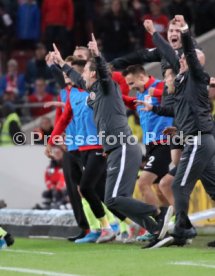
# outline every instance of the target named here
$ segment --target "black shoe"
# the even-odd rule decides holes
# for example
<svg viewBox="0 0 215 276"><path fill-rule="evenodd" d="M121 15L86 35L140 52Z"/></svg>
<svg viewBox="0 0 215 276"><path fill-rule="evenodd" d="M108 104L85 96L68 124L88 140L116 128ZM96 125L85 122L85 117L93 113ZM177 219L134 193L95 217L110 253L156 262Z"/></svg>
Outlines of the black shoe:
<svg viewBox="0 0 215 276"><path fill-rule="evenodd" d="M215 241L210 241L212 242L208 242L208 245L207 243L208 247L215 247Z"/></svg>
<svg viewBox="0 0 215 276"><path fill-rule="evenodd" d="M177 240L184 240L191 239L197 236L197 234L196 230L192 225L192 227L187 229L185 228L180 227L176 225L173 232L172 236Z"/></svg>
<svg viewBox="0 0 215 276"><path fill-rule="evenodd" d="M8 247L13 245L15 241L14 240L13 236L9 233L7 233L4 237L4 239Z"/></svg>
<svg viewBox="0 0 215 276"><path fill-rule="evenodd" d="M168 247L168 246L172 245L173 241L174 243L174 238L170 236L167 235L164 239L161 240L157 238L154 239L145 246L141 248L146 249L150 249L148 248L152 249L164 247Z"/></svg>
<svg viewBox="0 0 215 276"><path fill-rule="evenodd" d="M80 239L86 236L87 232L86 234L86 230L81 230L81 232L77 235L73 236L69 236L67 239L68 241L73 242L77 239Z"/></svg>
<svg viewBox="0 0 215 276"><path fill-rule="evenodd" d="M169 206L165 212L166 213L162 214L163 218L160 218L158 222L159 230L159 232L158 239L161 240L165 237L169 227L168 226L171 218L173 214L173 206Z"/></svg>
<svg viewBox="0 0 215 276"><path fill-rule="evenodd" d="M174 246L182 247L188 244L190 244L187 239L183 238L173 238L174 240L171 245L173 246L176 245Z"/></svg>

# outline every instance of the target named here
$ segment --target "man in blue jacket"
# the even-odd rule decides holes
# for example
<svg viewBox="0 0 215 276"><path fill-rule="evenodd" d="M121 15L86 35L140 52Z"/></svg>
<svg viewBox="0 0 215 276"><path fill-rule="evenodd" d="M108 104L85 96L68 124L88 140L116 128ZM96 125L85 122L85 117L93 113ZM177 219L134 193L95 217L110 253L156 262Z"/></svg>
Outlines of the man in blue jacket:
<svg viewBox="0 0 215 276"><path fill-rule="evenodd" d="M151 111L149 112L142 110L142 106L136 106L135 100L144 101L156 106L160 106L161 98L164 88L164 82L154 78L153 76L149 76L141 65L132 65L124 70L123 74L130 89L134 89L137 91L136 98L124 96L125 105L132 109L136 109L140 118L140 122L143 132L143 144L146 145L146 152L147 162L139 179L139 186L146 202L146 203L154 205L158 207L159 205L157 198L152 189L152 184L160 180L169 170L169 165L171 161L170 150L166 136L162 133L165 128L172 125L173 119L169 117L160 116Z"/></svg>

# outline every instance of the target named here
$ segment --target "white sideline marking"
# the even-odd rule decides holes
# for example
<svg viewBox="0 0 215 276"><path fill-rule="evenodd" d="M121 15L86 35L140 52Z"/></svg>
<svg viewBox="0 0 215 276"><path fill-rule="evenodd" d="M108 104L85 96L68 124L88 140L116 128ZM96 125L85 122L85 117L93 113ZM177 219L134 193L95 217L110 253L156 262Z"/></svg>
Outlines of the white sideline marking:
<svg viewBox="0 0 215 276"><path fill-rule="evenodd" d="M197 263L189 261L185 262L175 262L169 263L173 265L189 266L203 267L207 268L211 268L215 269L215 265L209 264Z"/></svg>
<svg viewBox="0 0 215 276"><path fill-rule="evenodd" d="M28 253L32 254L45 255L55 255L55 253L51 252L40 251L20 250L10 249L6 249L5 252L19 253L23 253L30 254Z"/></svg>
<svg viewBox="0 0 215 276"><path fill-rule="evenodd" d="M0 265L0 270L5 271L11 271L23 273L27 273L31 275L38 275L55 276L79 276L74 274L69 274L47 271L32 269L21 268L15 267L1 267Z"/></svg>

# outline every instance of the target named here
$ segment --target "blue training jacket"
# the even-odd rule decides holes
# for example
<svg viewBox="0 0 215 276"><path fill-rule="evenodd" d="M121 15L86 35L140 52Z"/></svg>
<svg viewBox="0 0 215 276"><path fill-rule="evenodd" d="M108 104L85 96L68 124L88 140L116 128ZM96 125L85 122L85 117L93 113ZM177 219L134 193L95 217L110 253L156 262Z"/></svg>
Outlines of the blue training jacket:
<svg viewBox="0 0 215 276"><path fill-rule="evenodd" d="M170 117L160 116L151 111L149 112L141 110L140 109L144 107L142 106L137 106L137 110L140 120L140 124L142 128L143 132L143 144L148 144L152 142L164 140L166 139L166 136L162 134L162 131L168 126L172 126L173 122L173 118ZM138 92L137 95L137 99L140 100L148 102L153 105L158 107L160 103L157 97L150 97L148 93L149 88L156 88L157 84L161 82L161 80L159 80L155 79L153 83L142 93Z"/></svg>
<svg viewBox="0 0 215 276"><path fill-rule="evenodd" d="M72 109L73 115L73 120L75 124L76 128L76 140L75 142L78 147L87 146L99 145L99 140L97 135L98 135L94 120L93 111L87 104L87 99L89 95L89 93L76 88L73 88L71 92L70 93L70 104Z"/></svg>

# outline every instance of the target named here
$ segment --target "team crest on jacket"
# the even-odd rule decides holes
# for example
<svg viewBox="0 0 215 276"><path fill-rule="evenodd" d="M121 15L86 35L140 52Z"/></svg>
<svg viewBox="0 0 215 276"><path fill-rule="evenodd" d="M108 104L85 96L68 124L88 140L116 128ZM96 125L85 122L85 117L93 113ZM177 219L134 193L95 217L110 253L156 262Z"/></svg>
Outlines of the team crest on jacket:
<svg viewBox="0 0 215 276"><path fill-rule="evenodd" d="M90 96L89 94L91 100L93 100L93 102L96 98L96 96L95 92L90 92Z"/></svg>

